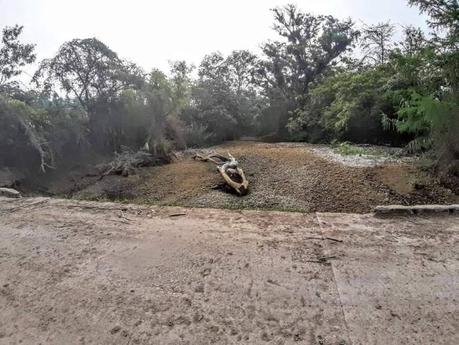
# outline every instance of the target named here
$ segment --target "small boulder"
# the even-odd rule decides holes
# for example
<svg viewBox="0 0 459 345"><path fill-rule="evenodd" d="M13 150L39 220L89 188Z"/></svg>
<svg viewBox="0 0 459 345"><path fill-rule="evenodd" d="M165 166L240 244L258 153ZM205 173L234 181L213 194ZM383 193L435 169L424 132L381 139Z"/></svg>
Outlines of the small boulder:
<svg viewBox="0 0 459 345"><path fill-rule="evenodd" d="M3 196L11 198L20 198L21 196L20 192L17 191L17 190L10 188L0 188L0 196Z"/></svg>

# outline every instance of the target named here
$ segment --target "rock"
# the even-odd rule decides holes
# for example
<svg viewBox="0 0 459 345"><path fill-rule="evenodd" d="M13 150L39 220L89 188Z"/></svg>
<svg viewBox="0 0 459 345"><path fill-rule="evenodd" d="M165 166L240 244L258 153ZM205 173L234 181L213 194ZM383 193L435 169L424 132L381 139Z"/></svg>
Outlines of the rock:
<svg viewBox="0 0 459 345"><path fill-rule="evenodd" d="M21 196L21 195L17 190L10 188L0 188L0 196L3 196L11 198L20 198Z"/></svg>
<svg viewBox="0 0 459 345"><path fill-rule="evenodd" d="M114 327L110 330L111 335L112 334L115 334L119 332L121 329L122 328L118 325Z"/></svg>

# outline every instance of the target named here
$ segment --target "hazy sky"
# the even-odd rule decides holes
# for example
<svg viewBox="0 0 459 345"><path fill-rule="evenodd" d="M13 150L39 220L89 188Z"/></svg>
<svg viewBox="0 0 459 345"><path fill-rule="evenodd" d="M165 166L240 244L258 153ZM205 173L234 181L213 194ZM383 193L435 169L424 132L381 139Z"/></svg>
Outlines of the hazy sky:
<svg viewBox="0 0 459 345"><path fill-rule="evenodd" d="M38 60L52 56L63 42L75 38L96 37L104 42L122 57L132 60L147 70L156 67L168 71L168 61L182 59L197 64L205 54L214 51L225 53L235 49L249 49L257 51L260 43L275 36L272 30L272 14L269 9L289 3L296 3L302 10L318 14L330 14L342 18L351 17L358 23L362 21L373 23L390 19L394 23L403 25L410 24L425 27L425 19L419 15L417 9L408 7L405 0L318 0L287 1L281 0L132 0L127 1L115 0L0 0L0 27L16 24L24 25L24 39L37 45Z"/></svg>

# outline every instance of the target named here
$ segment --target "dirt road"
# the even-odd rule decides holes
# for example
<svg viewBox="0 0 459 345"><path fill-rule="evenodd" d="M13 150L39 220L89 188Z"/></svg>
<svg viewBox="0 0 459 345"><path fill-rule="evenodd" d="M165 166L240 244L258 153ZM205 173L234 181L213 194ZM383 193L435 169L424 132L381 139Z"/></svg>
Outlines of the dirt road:
<svg viewBox="0 0 459 345"><path fill-rule="evenodd" d="M364 162L365 164L345 164L320 153L321 146L296 143L278 143L272 144L253 142L234 142L209 149L223 153L230 152L238 158L250 182L250 194L242 198L221 191L212 189L222 181L213 164L194 161L191 157L192 153L185 153L174 163L156 167L140 169L137 174L126 178L119 176L108 176L101 180L97 177L82 180L74 188L77 192L71 193L72 197L94 200L119 200L137 203L197 207L280 210L312 212L342 212L363 213L370 212L374 206L390 204L458 203L459 198L411 164L398 161L388 161L377 165L371 160L364 160L360 157L340 157L347 163Z"/></svg>
<svg viewBox="0 0 459 345"><path fill-rule="evenodd" d="M150 207L41 198L0 199L0 344L258 344L385 344L459 344L459 217L452 215L433 218L378 219L370 215L315 213L310 214Z"/></svg>

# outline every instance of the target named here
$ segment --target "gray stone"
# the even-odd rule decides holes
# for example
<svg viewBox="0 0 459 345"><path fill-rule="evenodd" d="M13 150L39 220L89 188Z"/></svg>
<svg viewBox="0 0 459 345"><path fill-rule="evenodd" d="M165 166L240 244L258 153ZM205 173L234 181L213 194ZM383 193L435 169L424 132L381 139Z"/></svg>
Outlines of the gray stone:
<svg viewBox="0 0 459 345"><path fill-rule="evenodd" d="M17 191L17 190L10 188L0 188L0 196L3 196L13 198L20 198L21 196L20 192Z"/></svg>

